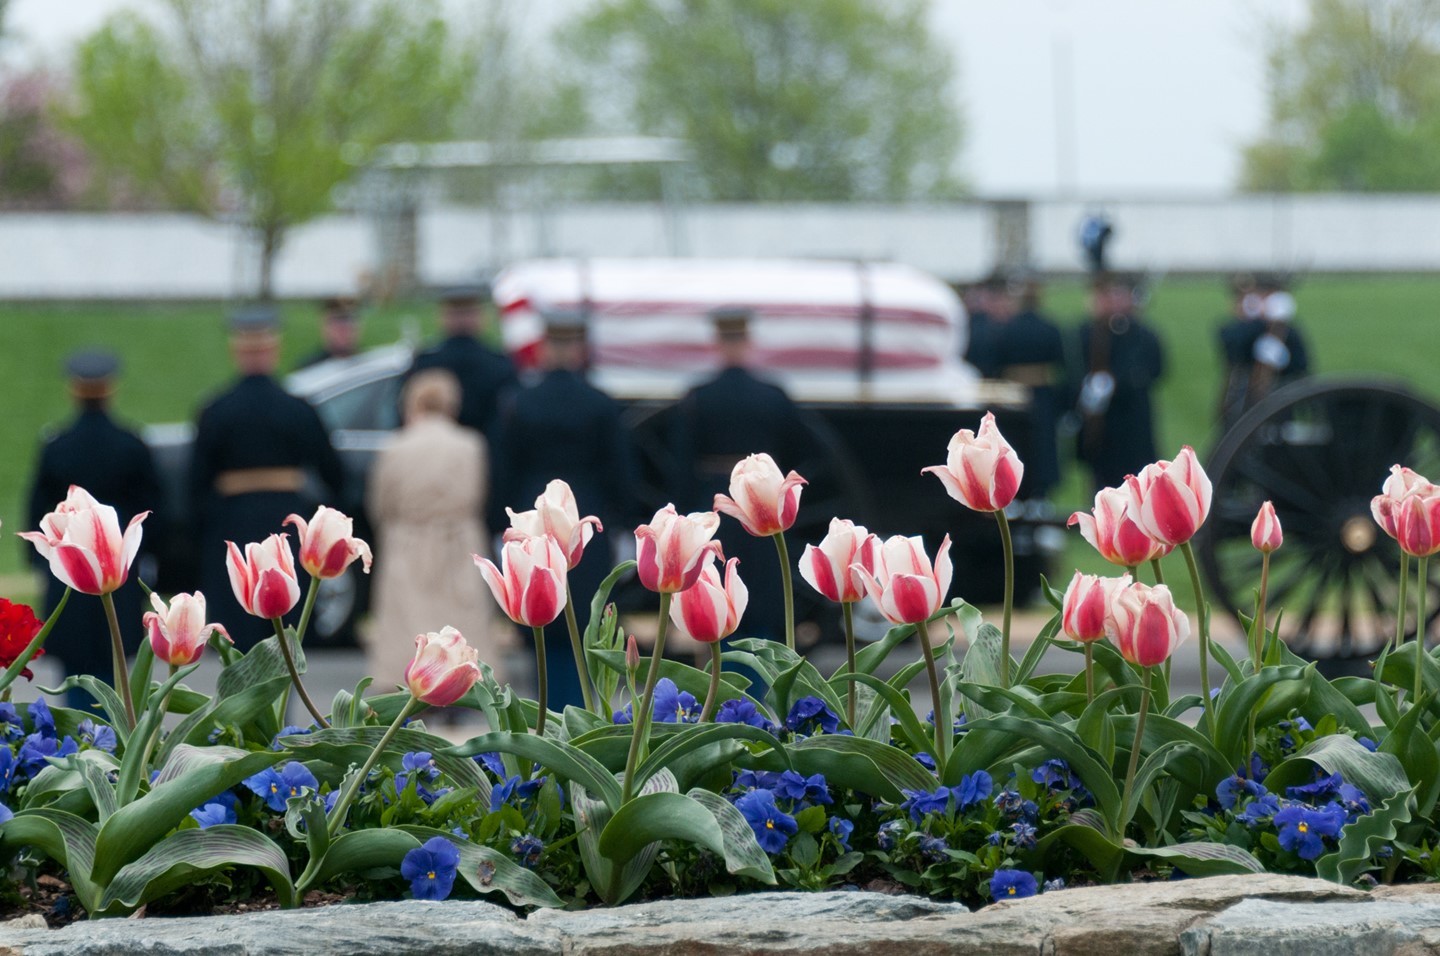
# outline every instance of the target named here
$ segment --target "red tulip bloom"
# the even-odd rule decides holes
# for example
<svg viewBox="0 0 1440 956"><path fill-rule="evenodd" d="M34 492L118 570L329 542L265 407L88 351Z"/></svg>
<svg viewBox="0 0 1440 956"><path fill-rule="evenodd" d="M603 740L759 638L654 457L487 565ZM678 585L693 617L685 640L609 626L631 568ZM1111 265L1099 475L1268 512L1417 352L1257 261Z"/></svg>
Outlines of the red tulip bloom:
<svg viewBox="0 0 1440 956"><path fill-rule="evenodd" d="M1267 500L1262 505L1252 525L1251 532L1252 545L1258 550L1265 554L1271 553L1279 548L1283 542L1283 530L1272 502Z"/></svg>
<svg viewBox="0 0 1440 956"><path fill-rule="evenodd" d="M713 554L707 554L700 577L694 586L677 594L670 607L670 620L680 631L699 642L712 643L733 634L748 604L748 589L735 571L740 559L732 558L726 563L723 580L714 565Z"/></svg>
<svg viewBox="0 0 1440 956"><path fill-rule="evenodd" d="M1136 583L1114 591L1110 603L1110 617L1116 646L1127 661L1138 666L1153 666L1164 662L1189 636L1190 627L1188 617L1176 607L1170 590L1164 585L1149 586Z"/></svg>
<svg viewBox="0 0 1440 956"><path fill-rule="evenodd" d="M199 659L212 632L218 632L230 641L229 634L221 624L205 622L206 604L203 594L197 591L192 594L182 593L175 595L168 604L156 593L150 595L154 610L145 613L143 619L149 641L157 659L174 666L189 665Z"/></svg>
<svg viewBox="0 0 1440 956"><path fill-rule="evenodd" d="M1132 580L1128 574L1117 578L1104 578L1094 575L1086 575L1076 571L1065 593L1062 605L1062 630L1067 637L1083 643L1091 642L1106 636L1110 610L1110 603L1115 592L1130 585Z"/></svg>
<svg viewBox="0 0 1440 956"><path fill-rule="evenodd" d="M561 546L551 537L542 535L508 540L503 544L501 567L477 555L472 556L502 611L513 621L524 626L543 627L555 620L564 609L566 600L566 558Z"/></svg>
<svg viewBox="0 0 1440 956"><path fill-rule="evenodd" d="M719 543L711 540L719 526L719 516L714 512L694 513L679 516L672 504L656 512L650 523L636 528L637 572L641 584L648 589L660 593L678 593L694 585L702 570L705 557L710 553L721 554Z"/></svg>
<svg viewBox="0 0 1440 956"><path fill-rule="evenodd" d="M941 480L950 496L976 512L1000 512L1012 502L1019 488L1024 469L1023 464L996 426L993 413L986 412L978 433L967 429L958 430L949 442L947 464L922 468L922 473L935 473Z"/></svg>
<svg viewBox="0 0 1440 956"><path fill-rule="evenodd" d="M369 573L372 562L371 550L365 541L353 536L353 522L350 517L332 507L320 506L308 524L299 514L290 514L283 524L293 524L299 531L299 564L314 578L331 579L341 576L357 558L361 560L365 572Z"/></svg>
<svg viewBox="0 0 1440 956"><path fill-rule="evenodd" d="M0 668L7 668L16 662L43 627L43 622L36 618L31 607L0 598ZM33 673L28 666L21 671L21 675L28 680L33 679ZM42 647L31 659L41 657L45 653Z"/></svg>
<svg viewBox="0 0 1440 956"><path fill-rule="evenodd" d="M851 573L849 567L859 563L869 574L874 574L876 554L879 548L879 538L848 519L832 518L827 535L818 546L807 545L799 563L799 570L803 579L828 600L840 603L853 603L863 598L866 592L864 579Z"/></svg>
<svg viewBox="0 0 1440 956"><path fill-rule="evenodd" d="M1394 508L1406 497L1412 494L1432 492L1434 486L1425 478L1407 467L1397 464L1391 466L1391 473L1382 486L1382 493L1371 500L1372 516L1390 538L1397 538Z"/></svg>
<svg viewBox="0 0 1440 956"><path fill-rule="evenodd" d="M267 619L281 617L292 609L299 600L300 592L294 559L285 533L271 535L263 542L247 544L243 554L233 541L227 541L227 569L234 594L241 606L250 614Z"/></svg>
<svg viewBox="0 0 1440 956"><path fill-rule="evenodd" d="M1171 462L1162 461L1146 466L1140 476L1127 477L1127 488L1131 497L1129 509L1143 530L1152 537L1168 545L1176 546L1189 541L1205 521L1211 507L1212 485L1190 446L1184 446L1180 454Z"/></svg>
<svg viewBox="0 0 1440 956"><path fill-rule="evenodd" d="M1125 489L1105 488L1096 493L1092 513L1074 512L1068 520L1067 526L1079 526L1083 537L1110 563L1126 567L1133 567L1164 556L1170 552L1170 546L1152 537L1139 525L1130 511L1130 495Z"/></svg>
<svg viewBox="0 0 1440 956"><path fill-rule="evenodd" d="M420 702L436 707L448 706L466 694L480 677L477 651L467 643L459 631L446 625L441 631L416 635L414 656L405 671L405 682L411 694Z"/></svg>
<svg viewBox="0 0 1440 956"><path fill-rule="evenodd" d="M1407 495L1394 505L1392 511L1395 523L1396 538L1402 550L1415 557L1425 558L1440 551L1440 489L1431 488L1428 492L1412 493Z"/></svg>
<svg viewBox="0 0 1440 956"><path fill-rule="evenodd" d="M144 512L133 517L122 535L115 508L98 503L87 491L77 485L71 485L65 500L41 519L39 531L21 533L49 563L52 574L65 585L85 594L101 595L113 592L125 583L132 563L138 552L142 537L141 525L150 512Z"/></svg>
<svg viewBox="0 0 1440 956"><path fill-rule="evenodd" d="M770 455L762 453L751 455L736 464L732 472L729 489L731 495L717 494L714 498L713 510L736 518L752 536L767 537L788 530L795 522L802 488L807 481L793 470L784 476Z"/></svg>
<svg viewBox="0 0 1440 956"><path fill-rule="evenodd" d="M856 562L849 570L860 579L876 606L887 619L896 624L911 624L926 620L939 609L951 585L953 569L949 554L950 538L945 535L933 564L925 552L922 538L897 535L885 540L877 555L873 572Z"/></svg>
<svg viewBox="0 0 1440 956"><path fill-rule="evenodd" d="M583 556L584 549L596 531L604 530L600 520L594 516L580 517L576 499L568 483L557 478L548 483L544 491L535 501L535 509L518 513L507 507L512 529L505 531L505 539L543 535L549 535L559 544L566 556L568 569L575 569Z"/></svg>

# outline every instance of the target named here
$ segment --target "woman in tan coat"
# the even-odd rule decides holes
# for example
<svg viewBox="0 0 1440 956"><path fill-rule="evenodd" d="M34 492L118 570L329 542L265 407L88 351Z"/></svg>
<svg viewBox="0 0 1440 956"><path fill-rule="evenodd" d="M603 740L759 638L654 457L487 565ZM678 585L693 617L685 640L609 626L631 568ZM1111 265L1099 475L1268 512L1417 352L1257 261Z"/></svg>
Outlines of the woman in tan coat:
<svg viewBox="0 0 1440 956"><path fill-rule="evenodd" d="M399 684L413 653L415 636L450 625L458 629L505 684L503 652L513 639L514 629L499 621L494 602L471 556L488 552L488 535L483 521L489 482L487 451L483 436L454 422L460 400L460 386L451 372L430 368L411 377L402 394L403 427L373 463L367 487L367 509L377 535L374 613L367 639L367 662L378 688Z"/></svg>

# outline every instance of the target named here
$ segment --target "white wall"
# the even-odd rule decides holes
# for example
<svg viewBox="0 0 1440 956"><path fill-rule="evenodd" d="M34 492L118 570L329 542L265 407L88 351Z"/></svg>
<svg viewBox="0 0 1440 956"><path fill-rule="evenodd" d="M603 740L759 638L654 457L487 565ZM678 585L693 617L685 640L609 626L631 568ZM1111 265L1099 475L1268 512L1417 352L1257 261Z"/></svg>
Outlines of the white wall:
<svg viewBox="0 0 1440 956"><path fill-rule="evenodd" d="M514 259L533 256L641 256L646 255L867 257L902 261L951 279L972 279L995 264L995 208L975 202L927 205L714 205L685 207L672 215L654 204L586 204L548 212L498 217L484 210L453 207L425 210L417 221L418 269L423 282L438 284L469 278ZM1033 201L1029 210L1032 265L1049 272L1073 272L1083 267L1074 234L1086 212L1104 211L1116 224L1112 261L1120 267L1181 272L1279 268L1312 271L1427 271L1440 269L1440 196L1238 197L1208 200ZM182 215L0 214L0 298L227 298L245 293L256 272L242 229ZM354 290L361 275L377 266L379 252L372 222L359 216L332 216L293 230L276 267L276 289L281 296L312 296Z"/></svg>

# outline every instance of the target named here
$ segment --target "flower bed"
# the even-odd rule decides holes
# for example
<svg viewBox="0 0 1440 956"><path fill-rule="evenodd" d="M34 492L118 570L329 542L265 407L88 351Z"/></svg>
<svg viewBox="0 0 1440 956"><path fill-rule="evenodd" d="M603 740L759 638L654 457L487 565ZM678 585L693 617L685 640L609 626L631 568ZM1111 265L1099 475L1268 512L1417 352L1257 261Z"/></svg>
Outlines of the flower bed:
<svg viewBox="0 0 1440 956"><path fill-rule="evenodd" d="M1201 592L1189 541L1210 512L1210 484L1190 449L1097 496L1095 510L1071 520L1124 575L1074 577L1064 593L1045 589L1057 613L1019 661L1009 655L1010 563L1006 514L1024 469L988 416L978 433L958 432L937 475L953 499L996 518L1006 543L1007 601L1000 628L952 596L948 538L930 555L917 537L880 540L842 518L795 563L804 582L845 609L847 662L826 676L794 648L792 613L785 643L742 638L748 593L735 561L723 562L712 539L721 515L664 509L635 531L637 560L619 565L593 597L584 633L566 613L587 704L552 712L543 679L535 702L500 684L453 627L418 636L401 691L372 693L369 679L322 707L305 693L303 639L317 582L370 555L344 515L324 507L308 522L294 515L300 565L312 578L295 630L281 619L303 601L295 554L284 534L226 554L240 605L275 624L276 634L243 654L232 648L199 594L158 598L142 622L111 622L117 649L122 626L144 626L149 636L131 670L117 651L113 681L74 676L48 694L80 687L100 703L94 714L7 698L53 625L5 603L0 714L0 850L9 862L11 900L41 877L62 879L90 918L240 903L267 896L290 908L317 891L355 899L490 897L525 910L786 889L864 887L911 892L975 905L1078 885L1269 871L1353 884L1431 879L1440 773L1435 705L1440 662L1412 640L1383 649L1372 677L1327 681L1266 628L1263 581L1245 660L1210 643L1203 606L1194 643L1209 696L1171 695L1165 665L1190 637L1191 624L1166 587L1137 580L1180 558ZM498 565L477 557L478 574L513 621L541 630L568 610L567 575L600 529L558 481L510 528ZM122 533L114 511L77 488L28 537L70 589L107 596L127 578L145 516ZM776 543L789 612L792 580L783 535L798 511L805 479L760 454L739 463L716 509ZM1375 502L1376 520L1421 567L1440 545L1440 491L1398 465ZM619 628L608 592L628 573L659 596L659 635L649 662ZM424 715L447 705L481 712L491 730L455 746L425 729ZM856 649L848 611L867 598L894 624L882 640ZM670 628L711 647L705 670L663 658ZM1282 543L1280 518L1268 504L1255 519L1254 544L1265 557ZM1049 647L1076 654L1073 674L1034 673ZM282 726L283 703L295 689L312 717L306 727ZM185 677L219 663L215 696L189 691ZM886 681L875 674L914 639L919 655ZM919 715L907 687L923 679L934 707Z"/></svg>

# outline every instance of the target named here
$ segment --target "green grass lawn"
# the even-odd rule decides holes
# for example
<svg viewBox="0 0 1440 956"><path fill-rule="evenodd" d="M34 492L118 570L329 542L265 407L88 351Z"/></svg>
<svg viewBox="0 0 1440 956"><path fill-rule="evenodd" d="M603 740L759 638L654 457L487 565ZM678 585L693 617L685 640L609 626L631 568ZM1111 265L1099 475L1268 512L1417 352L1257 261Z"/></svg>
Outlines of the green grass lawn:
<svg viewBox="0 0 1440 956"><path fill-rule="evenodd" d="M22 570L22 544L9 533L25 529L24 500L41 434L48 425L63 423L71 412L60 369L64 356L77 347L102 344L121 353L126 369L116 405L121 416L136 424L190 420L199 404L231 378L222 320L225 308L217 304L54 304L0 303L0 381L7 413L0 420L0 514L7 542L0 546L0 574ZM1310 339L1313 366L1319 374L1362 372L1396 376L1440 401L1440 375L1429 324L1440 310L1440 276L1315 278L1298 289L1299 320ZM1168 347L1169 370L1158 399L1161 452L1169 455L1188 442L1203 454L1213 440L1211 415L1220 378L1214 331L1227 309L1227 291L1219 281L1175 277L1155 288L1147 313ZM368 346L394 341L408 322L433 335L432 306L423 302L386 307L367 315L363 340ZM317 345L316 314L308 303L293 303L285 307L287 366ZM1085 310L1085 291L1078 282L1050 288L1045 307L1061 322L1073 326ZM1084 476L1072 469L1056 502L1064 513L1090 504ZM1106 567L1076 536L1068 556L1087 571L1102 571ZM1171 578L1184 574L1176 558Z"/></svg>

